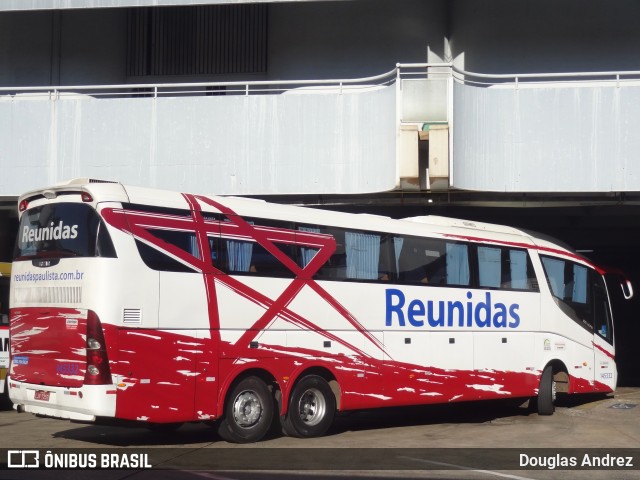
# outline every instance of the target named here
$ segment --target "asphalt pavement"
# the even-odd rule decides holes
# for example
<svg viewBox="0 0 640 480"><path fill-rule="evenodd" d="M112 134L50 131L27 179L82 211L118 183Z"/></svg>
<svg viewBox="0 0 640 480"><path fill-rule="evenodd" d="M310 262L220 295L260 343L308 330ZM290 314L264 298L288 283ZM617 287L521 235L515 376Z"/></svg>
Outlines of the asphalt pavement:
<svg viewBox="0 0 640 480"><path fill-rule="evenodd" d="M191 480L206 478L217 480L272 479L376 478L469 479L509 478L523 480L559 478L622 479L640 479L640 388L619 388L613 396L577 396L560 401L553 416L540 416L513 402L483 402L361 411L340 415L326 437L310 439L296 439L275 434L258 444L238 445L223 442L208 424L188 424L173 432L160 432L139 428L79 424L9 411L0 412L0 464L4 456L13 455L0 470L0 479L63 479L70 478L157 480L184 478ZM28 469L26 463L34 461L36 451L40 468Z"/></svg>

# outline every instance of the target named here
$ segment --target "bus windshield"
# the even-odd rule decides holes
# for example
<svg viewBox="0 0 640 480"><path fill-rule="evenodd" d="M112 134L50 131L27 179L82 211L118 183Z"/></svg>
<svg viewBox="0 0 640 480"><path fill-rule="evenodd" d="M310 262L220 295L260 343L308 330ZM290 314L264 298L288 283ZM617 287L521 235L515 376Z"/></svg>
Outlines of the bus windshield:
<svg viewBox="0 0 640 480"><path fill-rule="evenodd" d="M562 259L541 255L542 262L553 297L557 299L559 307L572 319L591 332L595 331L600 337L613 344L612 323L607 293L602 277L592 270L582 265Z"/></svg>
<svg viewBox="0 0 640 480"><path fill-rule="evenodd" d="M88 205L79 203L55 203L32 208L22 215L19 227L19 232L14 253L14 260L24 260L40 258L65 257L115 257L115 251L107 231L95 210Z"/></svg>

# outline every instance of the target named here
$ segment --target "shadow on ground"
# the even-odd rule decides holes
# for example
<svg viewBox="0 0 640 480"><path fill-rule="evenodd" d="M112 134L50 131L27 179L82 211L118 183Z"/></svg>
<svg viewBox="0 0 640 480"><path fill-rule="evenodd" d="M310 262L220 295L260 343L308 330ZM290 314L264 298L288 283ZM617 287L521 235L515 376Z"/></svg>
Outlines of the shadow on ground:
<svg viewBox="0 0 640 480"><path fill-rule="evenodd" d="M509 399L496 401L468 402L451 404L384 408L341 413L337 415L333 425L327 435L337 435L349 431L362 431L411 426L434 425L448 423L484 423L510 417L536 415L529 407L526 399ZM87 425L65 429L55 433L53 437L77 440L92 444L118 447L133 446L175 446L207 444L222 441L217 435L215 426L211 424L198 423L182 425L179 429L153 430L142 427L104 425ZM559 396L557 403L559 407L574 408L584 404L614 397L603 395ZM276 438L279 433L273 433L267 438Z"/></svg>

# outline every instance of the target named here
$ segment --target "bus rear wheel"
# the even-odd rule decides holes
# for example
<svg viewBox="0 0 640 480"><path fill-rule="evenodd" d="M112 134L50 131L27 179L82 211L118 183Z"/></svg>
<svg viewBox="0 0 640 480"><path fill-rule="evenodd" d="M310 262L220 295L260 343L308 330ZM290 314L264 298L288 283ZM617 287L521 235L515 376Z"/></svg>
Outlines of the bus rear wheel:
<svg viewBox="0 0 640 480"><path fill-rule="evenodd" d="M227 399L224 415L218 426L218 433L224 440L235 443L247 443L256 442L262 439L270 429L274 413L274 403L273 396L266 383L258 377L251 376L245 378L235 385Z"/></svg>
<svg viewBox="0 0 640 480"><path fill-rule="evenodd" d="M288 411L282 422L283 432L287 435L302 438L307 438L321 436L327 431L332 424L336 408L336 399L329 385L325 379L316 375L309 375L302 378L293 388L290 398Z"/></svg>
<svg viewBox="0 0 640 480"><path fill-rule="evenodd" d="M537 411L539 415L551 415L554 413L555 409L554 403L556 398L556 384L554 379L553 370L551 365L547 365L543 371L540 382L537 399Z"/></svg>

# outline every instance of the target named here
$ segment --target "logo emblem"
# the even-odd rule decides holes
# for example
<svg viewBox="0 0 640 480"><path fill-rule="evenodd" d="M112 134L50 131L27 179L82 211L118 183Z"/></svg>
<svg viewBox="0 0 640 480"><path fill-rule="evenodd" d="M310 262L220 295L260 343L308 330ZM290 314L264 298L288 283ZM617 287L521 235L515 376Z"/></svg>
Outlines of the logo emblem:
<svg viewBox="0 0 640 480"><path fill-rule="evenodd" d="M39 459L39 450L8 450L7 455L7 468L39 468L40 464Z"/></svg>

